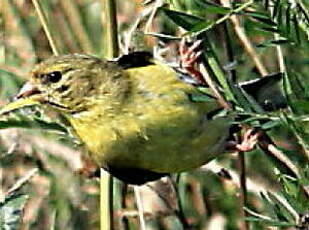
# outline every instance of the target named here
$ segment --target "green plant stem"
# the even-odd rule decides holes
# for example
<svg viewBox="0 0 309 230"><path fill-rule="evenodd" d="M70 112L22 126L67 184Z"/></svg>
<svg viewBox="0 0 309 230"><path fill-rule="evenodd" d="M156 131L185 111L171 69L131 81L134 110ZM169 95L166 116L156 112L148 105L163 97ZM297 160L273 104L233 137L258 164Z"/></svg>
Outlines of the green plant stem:
<svg viewBox="0 0 309 230"><path fill-rule="evenodd" d="M200 70L202 74L205 81L212 91L218 102L222 107L228 110L232 109L231 108L229 104L227 103L223 97L219 92L217 88L209 75L207 70L203 64L200 65Z"/></svg>
<svg viewBox="0 0 309 230"><path fill-rule="evenodd" d="M100 229L103 230L109 230L113 229L112 226L112 218L113 214L112 209L112 205L113 199L111 198L113 193L112 179L109 173L103 169L101 169L100 172Z"/></svg>
<svg viewBox="0 0 309 230"><path fill-rule="evenodd" d="M146 230L146 225L144 217L144 211L142 199L141 194L140 187L138 186L134 186L134 191L136 203L138 211L138 214L140 226L140 230Z"/></svg>
<svg viewBox="0 0 309 230"><path fill-rule="evenodd" d="M239 151L238 154L238 160L240 176L240 185L241 191L240 204L240 211L242 220L241 225L241 230L248 230L249 228L248 222L246 220L245 222L246 214L246 213L244 209L247 205L247 191L246 176L246 172L245 157L244 152Z"/></svg>
<svg viewBox="0 0 309 230"><path fill-rule="evenodd" d="M244 152L239 151L238 154L238 170L240 175L239 176L240 182L241 196L239 200L241 217L243 220L241 223L241 230L245 230L249 229L249 225L247 221L245 221L246 215L246 213L244 209L247 205L247 185L245 157ZM234 62L234 54L232 46L232 41L229 35L229 32L227 22L225 22L223 28L224 32L226 35L225 44L226 50L226 54L228 59L230 63ZM237 80L236 71L231 69L230 74L230 78L231 80L234 85ZM240 134L238 138L241 138Z"/></svg>
<svg viewBox="0 0 309 230"><path fill-rule="evenodd" d="M207 31L211 29L217 25L220 24L230 18L235 14L240 12L255 2L252 0L250 0L234 10L232 10L221 18L214 22L209 25L202 30L197 33L200 34ZM223 0L221 1L225 1L227 0ZM188 33L190 33L189 31Z"/></svg>
<svg viewBox="0 0 309 230"><path fill-rule="evenodd" d="M119 49L117 33L117 27L116 6L116 1L114 0L101 0L102 2L102 14L103 36L103 45L104 57L107 58L111 59L117 57L119 54Z"/></svg>
<svg viewBox="0 0 309 230"><path fill-rule="evenodd" d="M179 184L181 179L181 175L183 174L179 173L181 174L177 174L177 178L176 181L175 181L170 178L172 186L174 187L174 190L176 195L178 210L175 210L175 213L176 215L179 219L182 224L184 229L190 229L190 225L187 220L185 216L184 209L183 205L181 201L181 198L179 190ZM166 203L168 203L167 201Z"/></svg>
<svg viewBox="0 0 309 230"><path fill-rule="evenodd" d="M103 48L104 54L103 52L105 58L110 59L117 57L119 54L118 38L117 27L117 21L116 0L101 0L102 8L101 19L102 17L103 35ZM100 215L101 225L101 230L109 230L113 229L113 180L112 176L107 173L103 170L101 170L101 175L100 182L101 180L100 195L100 207L101 211Z"/></svg>
<svg viewBox="0 0 309 230"><path fill-rule="evenodd" d="M54 38L50 30L47 22L47 18L41 6L41 5L38 0L32 0L34 6L39 17L41 23L50 45L53 53L55 55L59 55L59 50L57 46Z"/></svg>
<svg viewBox="0 0 309 230"><path fill-rule="evenodd" d="M228 26L228 22L225 22L223 25L223 32L225 35L224 43L226 52L226 55L229 62L232 63L235 61L233 49L232 44L232 40L229 31ZM237 70L233 69L229 71L230 75L230 78L233 84L235 84L237 79L236 80L237 76L236 75L236 71Z"/></svg>

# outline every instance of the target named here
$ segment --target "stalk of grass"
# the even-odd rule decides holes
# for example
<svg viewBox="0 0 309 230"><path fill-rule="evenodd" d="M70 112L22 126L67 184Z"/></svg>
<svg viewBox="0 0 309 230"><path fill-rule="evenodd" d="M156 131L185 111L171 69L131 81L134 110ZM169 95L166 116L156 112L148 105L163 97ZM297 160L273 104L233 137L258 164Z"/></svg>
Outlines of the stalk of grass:
<svg viewBox="0 0 309 230"><path fill-rule="evenodd" d="M247 217L247 215L244 209L246 207L247 203L247 181L246 164L244 152L239 151L238 154L238 166L239 174L240 188L241 192L240 194L239 205L241 216L243 219ZM229 33L228 26L228 22L224 22L223 30L226 35L225 40L224 39L225 45L227 58L232 64L234 61L234 52L232 46L232 40ZM233 84L235 84L237 80L237 77L236 70L231 70L230 73L230 78ZM242 221L241 224L241 229L245 230L249 229L249 225L247 221ZM239 138L241 138L240 136L239 134Z"/></svg>
<svg viewBox="0 0 309 230"><path fill-rule="evenodd" d="M116 0L101 0L102 10L102 14L101 12L102 17L103 35L103 56L108 59L116 58L119 54L118 38L117 21ZM113 229L113 179L111 175L106 172L101 168L100 187L100 219L101 223L100 228L102 230L108 230Z"/></svg>
<svg viewBox="0 0 309 230"><path fill-rule="evenodd" d="M52 32L50 30L47 20L47 18L42 8L41 3L37 0L32 0L34 6L39 17L41 23L43 27L44 31L46 35L52 50L53 54L57 56L60 52L58 47L57 46L55 41L56 41L54 37Z"/></svg>
<svg viewBox="0 0 309 230"><path fill-rule="evenodd" d="M139 221L140 225L140 230L146 230L146 225L144 215L144 210L142 201L141 192L139 186L134 186L134 192L137 206L138 212Z"/></svg>
<svg viewBox="0 0 309 230"><path fill-rule="evenodd" d="M100 229L103 230L109 230L113 229L112 225L113 223L112 218L113 212L112 208L113 200L113 182L111 177L109 173L103 169L101 169L100 172Z"/></svg>
<svg viewBox="0 0 309 230"><path fill-rule="evenodd" d="M117 24L116 9L116 1L114 0L101 0L102 4L102 14L103 36L103 55L105 58L109 58L109 59L117 57L119 54L118 33L117 27L118 23Z"/></svg>

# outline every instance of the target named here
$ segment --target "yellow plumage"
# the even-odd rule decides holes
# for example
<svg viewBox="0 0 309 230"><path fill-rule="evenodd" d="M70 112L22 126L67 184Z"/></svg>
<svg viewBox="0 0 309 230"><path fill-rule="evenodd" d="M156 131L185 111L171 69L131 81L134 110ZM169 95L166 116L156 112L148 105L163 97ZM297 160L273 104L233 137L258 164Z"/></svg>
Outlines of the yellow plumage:
<svg viewBox="0 0 309 230"><path fill-rule="evenodd" d="M112 173L116 170L126 171L135 170L143 170L140 172L167 173L180 172L199 167L212 159L223 151L229 128L228 119L221 119L211 120L207 119L206 114L218 107L216 102L200 103L190 101L188 94L198 93L194 87L178 79L176 71L166 65L152 60L140 66L124 67L117 62L110 62L83 55L67 55L49 59L41 64L34 68L29 84L37 90L32 94L21 92L18 100L1 111L6 112L12 109L22 107L22 100L28 100L25 106L29 105L29 99L33 98L34 105L38 101L60 111L68 120L77 136L82 140L95 162L101 167L111 168ZM135 183L143 183L149 179L142 180ZM119 173L115 173L119 177L125 180ZM134 178L128 181L134 184ZM49 77L57 75L57 79Z"/></svg>

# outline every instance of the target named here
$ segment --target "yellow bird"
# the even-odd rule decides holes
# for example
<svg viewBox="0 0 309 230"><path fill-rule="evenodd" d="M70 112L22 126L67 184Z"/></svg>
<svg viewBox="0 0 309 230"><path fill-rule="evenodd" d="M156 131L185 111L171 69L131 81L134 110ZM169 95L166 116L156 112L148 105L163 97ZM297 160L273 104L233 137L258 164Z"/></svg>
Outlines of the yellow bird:
<svg viewBox="0 0 309 230"><path fill-rule="evenodd" d="M157 179L167 174L185 171L196 168L208 162L225 151L226 144L230 127L230 118L210 119L207 115L219 107L215 100L207 103L191 102L190 95L199 94L195 87L179 79L178 74L174 69L153 59L147 52L136 52L122 57L115 61L109 61L82 54L67 55L52 57L34 67L29 80L23 87L18 94L15 101L2 108L0 114L4 114L16 109L33 105L41 105L52 108L60 112L68 121L77 137L83 142L91 157L98 167L103 167L113 175L128 183L140 184Z"/></svg>

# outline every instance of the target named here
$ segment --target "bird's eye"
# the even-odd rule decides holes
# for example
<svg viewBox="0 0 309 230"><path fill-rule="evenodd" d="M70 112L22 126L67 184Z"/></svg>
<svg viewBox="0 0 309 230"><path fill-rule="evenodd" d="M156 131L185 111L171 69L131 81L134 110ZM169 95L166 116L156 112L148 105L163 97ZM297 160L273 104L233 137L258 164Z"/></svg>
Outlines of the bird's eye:
<svg viewBox="0 0 309 230"><path fill-rule="evenodd" d="M43 85L44 84L51 83L56 83L60 81L62 76L61 72L59 71L53 71L55 72L46 73L48 74L43 74L40 76L42 80Z"/></svg>

